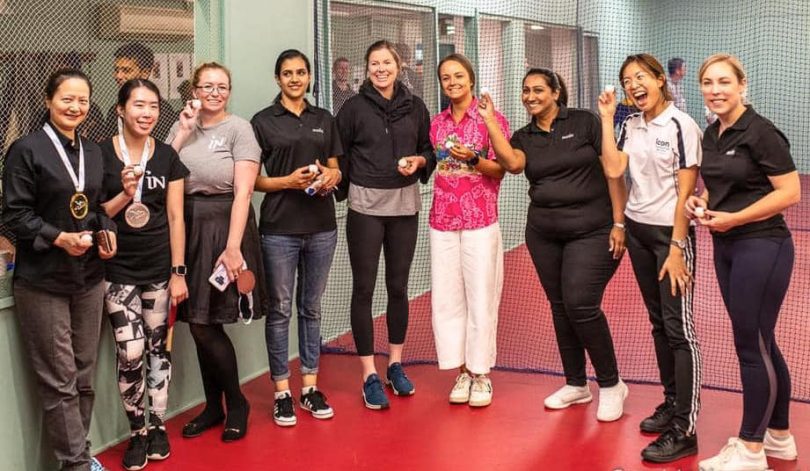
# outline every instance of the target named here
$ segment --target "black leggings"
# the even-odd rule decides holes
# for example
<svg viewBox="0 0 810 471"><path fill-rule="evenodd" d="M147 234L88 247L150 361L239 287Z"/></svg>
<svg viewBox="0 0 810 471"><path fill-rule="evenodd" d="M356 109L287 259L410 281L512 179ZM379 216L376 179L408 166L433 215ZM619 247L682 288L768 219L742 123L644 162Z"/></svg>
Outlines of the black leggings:
<svg viewBox="0 0 810 471"><path fill-rule="evenodd" d="M556 336L567 384L574 386L585 386L587 381L585 351L590 357L600 387L610 387L618 384L619 378L614 347L609 327L601 305L605 288L618 267L619 260L613 260L612 253L608 251L610 226L582 236L567 237L541 233L527 225L526 230L526 243L547 297L550 303Z"/></svg>
<svg viewBox="0 0 810 471"><path fill-rule="evenodd" d="M743 392L743 419L738 437L747 441L762 442L766 428L785 430L789 428L789 406L791 391L791 380L787 366L776 343L774 332L780 309L789 285L794 261L794 248L792 238L756 238L732 240L714 239L714 260L717 277L724 303L730 315L736 351L739 361Z"/></svg>
<svg viewBox="0 0 810 471"><path fill-rule="evenodd" d="M667 275L659 283L658 275L670 251L672 227L643 224L627 219L627 244L633 268L651 323L657 362L665 396L676 403L673 421L689 434L695 433L696 420L700 406L701 358L693 317L693 283L686 293L672 296L670 279ZM693 277L695 272L695 248L694 229L690 227L684 256L687 269Z"/></svg>
<svg viewBox="0 0 810 471"><path fill-rule="evenodd" d="M408 322L408 277L416 246L418 223L418 215L408 216L371 216L348 210L346 229L348 248L353 278L351 305L351 321L352 331L358 355L363 356L374 355L374 338L372 312L372 304L379 264L380 252L383 248L385 260L385 279L388 298L386 316L390 344L404 344Z"/></svg>
<svg viewBox="0 0 810 471"><path fill-rule="evenodd" d="M224 393L227 410L240 409L244 406L246 400L241 391L240 387L236 355L231 341L221 324L210 325L198 324L189 324L191 334L195 342L206 400L205 414L216 415L222 415L222 398Z"/></svg>

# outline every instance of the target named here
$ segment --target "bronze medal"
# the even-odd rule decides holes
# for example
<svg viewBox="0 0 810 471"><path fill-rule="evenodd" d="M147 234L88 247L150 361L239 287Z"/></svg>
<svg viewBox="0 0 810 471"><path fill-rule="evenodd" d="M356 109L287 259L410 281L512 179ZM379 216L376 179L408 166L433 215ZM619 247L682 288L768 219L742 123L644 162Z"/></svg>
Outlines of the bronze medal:
<svg viewBox="0 0 810 471"><path fill-rule="evenodd" d="M130 205L125 212L125 219L128 225L133 228L142 228L148 223L150 216L150 211L145 205L139 202L137 202Z"/></svg>
<svg viewBox="0 0 810 471"><path fill-rule="evenodd" d="M81 192L77 192L72 195L70 199L69 206L70 212L73 217L78 220L82 220L87 216L89 209L89 202L87 196Z"/></svg>

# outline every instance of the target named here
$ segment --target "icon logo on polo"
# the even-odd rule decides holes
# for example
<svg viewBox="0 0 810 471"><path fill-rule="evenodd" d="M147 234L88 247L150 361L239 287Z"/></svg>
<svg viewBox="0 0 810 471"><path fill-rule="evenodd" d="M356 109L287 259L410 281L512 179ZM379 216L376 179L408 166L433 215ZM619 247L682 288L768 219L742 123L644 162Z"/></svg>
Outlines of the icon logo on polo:
<svg viewBox="0 0 810 471"><path fill-rule="evenodd" d="M574 137L574 133L570 133L570 134L565 135L560 138L563 140L569 139Z"/></svg>
<svg viewBox="0 0 810 471"><path fill-rule="evenodd" d="M314 133L319 133L323 134L324 132L322 128L313 128L312 131Z"/></svg>
<svg viewBox="0 0 810 471"><path fill-rule="evenodd" d="M665 153L669 152L671 147L669 142L658 138L657 137L655 141L656 147L656 152L659 153Z"/></svg>
<svg viewBox="0 0 810 471"><path fill-rule="evenodd" d="M727 155L731 156L735 155L735 149L732 149L728 151L724 154Z"/></svg>

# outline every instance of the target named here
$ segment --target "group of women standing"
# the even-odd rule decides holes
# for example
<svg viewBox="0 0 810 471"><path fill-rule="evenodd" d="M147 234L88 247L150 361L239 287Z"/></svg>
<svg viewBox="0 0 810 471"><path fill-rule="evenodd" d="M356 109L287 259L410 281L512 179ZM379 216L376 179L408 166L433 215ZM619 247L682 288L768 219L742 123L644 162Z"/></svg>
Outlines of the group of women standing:
<svg viewBox="0 0 810 471"><path fill-rule="evenodd" d="M333 195L348 202L346 233L352 273L351 326L362 369L362 398L369 409L389 408L384 382L395 395L410 396L417 390L401 364L408 322L408 278L417 240L422 184L435 172L430 224L433 326L440 369L457 370L448 402L480 407L492 402L498 314L503 278L503 251L497 204L503 174L524 172L530 184L525 240L550 305L566 384L543 401L549 410L592 401L586 377L586 352L594 367L599 388L598 421L619 420L629 390L620 377L611 333L600 301L627 247L649 316L665 400L639 425L643 432L661 434L641 452L645 461L666 462L697 453L696 422L700 401L701 361L692 312L696 225L706 226L713 235L716 273L730 317L742 375L745 412L739 438L731 438L720 454L699 464L703 470L767 469L766 456L795 460L795 442L789 432L790 377L774 338L774 328L792 271L793 245L781 212L799 200L799 181L785 136L743 101L747 76L734 56L712 55L699 70L705 104L720 117L703 135L693 120L673 106L662 66L649 54L629 55L619 73L622 90L640 111L624 120L617 140L614 136L615 92L607 90L599 96L599 114L568 107L564 80L551 69L529 69L520 96L532 120L513 134L487 93L476 96L474 67L463 55L453 54L441 60L436 74L451 106L431 119L425 104L398 80L402 62L391 42L372 43L365 56L368 79L335 117L305 100L312 74L308 57L296 50L283 51L274 67L280 95L248 122L226 111L232 88L229 70L216 63L201 64L193 75L194 94L163 144L150 137L159 116L160 92L149 80L130 80L118 95L119 133L99 147L80 138L75 129L87 115L92 88L85 74L71 69L53 73L46 87L47 124L12 145L4 167L4 221L19 240L14 288L23 339L37 377L47 431L63 469L91 469L87 437L93 396L92 381L103 303L116 341L119 387L132 434L122 465L135 470L171 454L163 422L171 373L170 347L171 311L188 324L196 346L206 403L202 412L183 427L182 436L192 438L224 422L222 441L238 440L246 434L250 405L241 391L234 348L223 325L266 317L267 350L275 392L274 421L282 427L297 424L286 349L295 292L302 385L299 406L318 420L335 415L318 383L321 304L338 237ZM388 360L384 381L376 371L372 302L381 252L386 257ZM250 200L254 189L265 193L257 226ZM707 187L700 196L693 195L699 171Z"/></svg>

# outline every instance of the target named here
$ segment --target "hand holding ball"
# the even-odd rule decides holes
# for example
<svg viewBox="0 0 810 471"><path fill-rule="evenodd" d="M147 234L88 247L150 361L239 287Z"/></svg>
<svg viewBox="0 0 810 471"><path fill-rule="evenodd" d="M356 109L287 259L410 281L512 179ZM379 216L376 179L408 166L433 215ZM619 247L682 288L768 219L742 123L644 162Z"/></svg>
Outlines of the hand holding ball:
<svg viewBox="0 0 810 471"><path fill-rule="evenodd" d="M314 164L310 164L308 167L308 172L316 175L320 173L318 166Z"/></svg>
<svg viewBox="0 0 810 471"><path fill-rule="evenodd" d="M202 105L201 100L197 99L192 99L190 105L191 103L191 108L195 110L199 110L200 109Z"/></svg>
<svg viewBox="0 0 810 471"><path fill-rule="evenodd" d="M89 234L83 234L80 238L80 245L84 247L89 247L93 245L93 237Z"/></svg>
<svg viewBox="0 0 810 471"><path fill-rule="evenodd" d="M404 168L408 167L409 163L408 160L403 157L398 160L398 165L400 168Z"/></svg>
<svg viewBox="0 0 810 471"><path fill-rule="evenodd" d="M607 93L611 94L615 92L615 86L611 85L607 85L604 90Z"/></svg>
<svg viewBox="0 0 810 471"><path fill-rule="evenodd" d="M140 165L134 165L132 171L135 177L137 177L141 176L144 172L144 170L142 166Z"/></svg>
<svg viewBox="0 0 810 471"><path fill-rule="evenodd" d="M696 217L700 219L704 218L705 216L705 209L701 206L696 206L693 212Z"/></svg>

